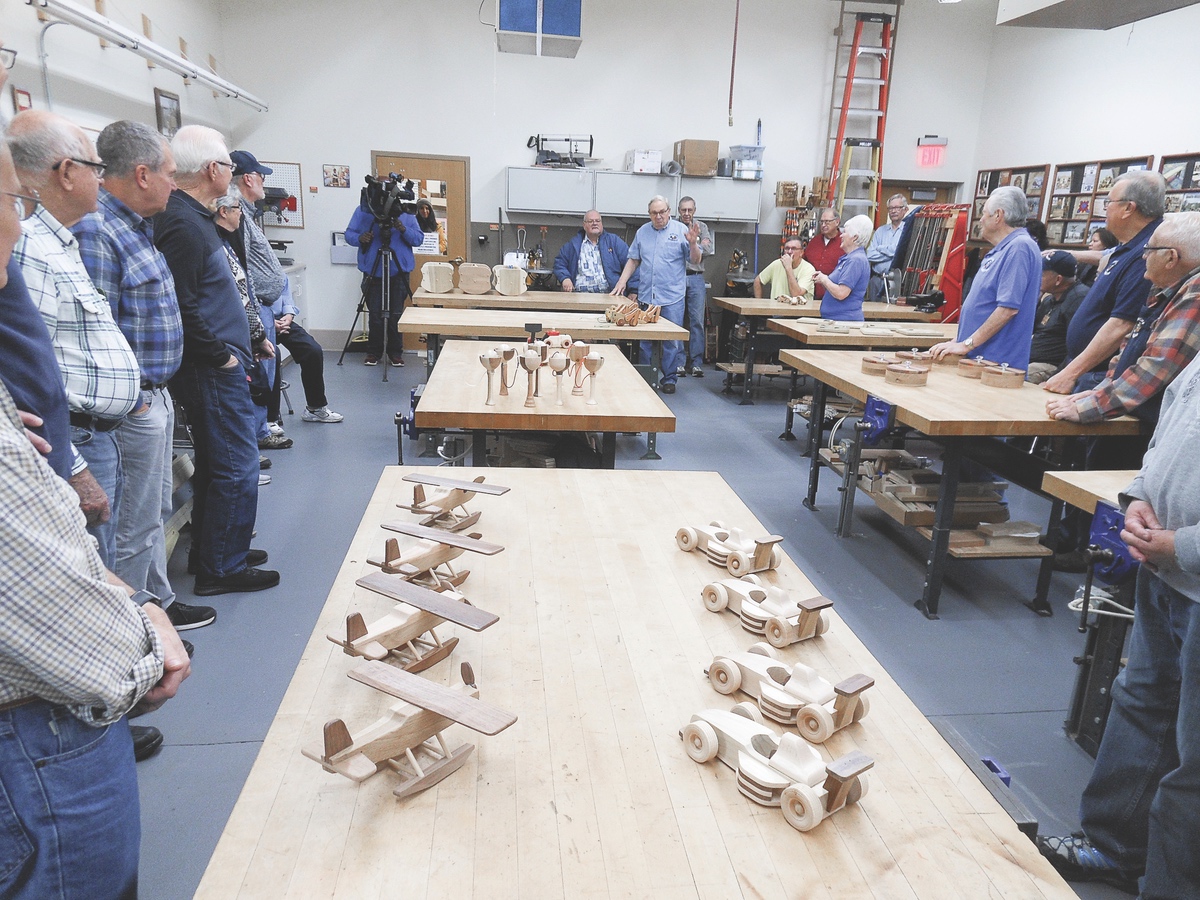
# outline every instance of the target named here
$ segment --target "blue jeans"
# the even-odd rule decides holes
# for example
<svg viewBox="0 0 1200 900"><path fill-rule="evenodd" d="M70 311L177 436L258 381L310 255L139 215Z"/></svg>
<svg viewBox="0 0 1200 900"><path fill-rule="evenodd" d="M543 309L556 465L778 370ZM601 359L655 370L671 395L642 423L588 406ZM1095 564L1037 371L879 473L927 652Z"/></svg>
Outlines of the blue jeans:
<svg viewBox="0 0 1200 900"><path fill-rule="evenodd" d="M399 357L402 352L403 335L397 332L397 323L403 310L404 303L410 294L409 287L410 273L401 271L396 275L391 276L389 284L389 311L385 330L382 303L382 278L364 276L363 285L368 311L368 339L366 353L380 358L386 352L389 357Z"/></svg>
<svg viewBox="0 0 1200 900"><path fill-rule="evenodd" d="M115 431L104 432L87 430L76 426L71 426L72 443L87 462L92 475L108 497L110 509L110 518L108 522L90 526L88 530L97 540L99 554L106 567L112 569L116 559L116 523L122 499L123 483L120 453L116 440Z"/></svg>
<svg viewBox="0 0 1200 900"><path fill-rule="evenodd" d="M89 727L60 706L39 700L0 714L0 854L0 896L22 900L66 900L72 898L136 898L140 835L138 787L127 719L101 729Z"/></svg>
<svg viewBox="0 0 1200 900"><path fill-rule="evenodd" d="M120 509L116 521L116 558L111 570L136 590L147 590L162 600L165 608L175 597L167 576L164 523L171 516L173 485L172 458L174 415L172 397L165 387L149 393L149 407L142 413L131 412L114 433L120 450L123 481Z"/></svg>
<svg viewBox="0 0 1200 900"><path fill-rule="evenodd" d="M268 424L268 406L256 404L254 406L256 437L262 439L270 435ZM265 329L267 339L273 346L277 344L274 318L269 308L260 307L259 314ZM276 356L272 359L260 361L260 365L265 373L268 383L274 386L276 379L278 360L278 347L276 346Z"/></svg>
<svg viewBox="0 0 1200 900"><path fill-rule="evenodd" d="M705 343L705 319L706 297L705 277L703 273L696 273L687 275L685 299L687 322L689 333L689 340L685 365L689 370L694 366L701 366L704 359Z"/></svg>
<svg viewBox="0 0 1200 900"><path fill-rule="evenodd" d="M1143 899L1200 897L1200 773L1200 604L1173 589L1142 565L1137 576L1134 624L1128 642L1128 664L1113 686L1113 705L1092 775L1081 802L1081 823L1092 842L1123 868L1136 871L1145 865L1146 874L1140 885Z"/></svg>
<svg viewBox="0 0 1200 900"><path fill-rule="evenodd" d="M185 363L171 383L173 392L186 409L195 448L195 471L193 477L193 551L199 573L220 578L244 570L257 509L258 489L258 450L254 432L254 405L251 401L244 368L240 363L230 368L217 369Z"/></svg>
<svg viewBox="0 0 1200 900"><path fill-rule="evenodd" d="M677 382L676 370L684 361L685 352L683 341L667 341L662 343L662 370L660 383L665 384ZM682 327L687 302L681 301L661 308L661 317ZM641 341L639 349L639 365L650 365L652 357L652 341Z"/></svg>

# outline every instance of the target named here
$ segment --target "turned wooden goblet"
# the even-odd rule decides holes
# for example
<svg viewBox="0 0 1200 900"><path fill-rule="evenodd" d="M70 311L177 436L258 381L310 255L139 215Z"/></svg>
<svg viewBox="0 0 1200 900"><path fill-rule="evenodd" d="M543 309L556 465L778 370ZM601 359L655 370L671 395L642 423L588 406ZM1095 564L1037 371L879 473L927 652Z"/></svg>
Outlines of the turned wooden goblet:
<svg viewBox="0 0 1200 900"><path fill-rule="evenodd" d="M527 373L527 394L524 407L534 407L534 383L535 375L541 365L541 356L536 350L529 349L519 357L519 364Z"/></svg>
<svg viewBox="0 0 1200 900"><path fill-rule="evenodd" d="M556 386L556 406L563 406L562 391L562 378L563 374L571 364L570 360L565 354L556 351L547 361L547 363L554 375Z"/></svg>
<svg viewBox="0 0 1200 900"><path fill-rule="evenodd" d="M484 405L495 406L495 401L492 393L493 383L493 377L496 370L501 364L502 360L499 354L494 350L480 355L480 362L485 368L487 375L487 397Z"/></svg>
<svg viewBox="0 0 1200 900"><path fill-rule="evenodd" d="M583 364L591 378L591 384L589 398L586 402L589 405L596 405L595 392L596 375L603 365L605 360L603 356L595 352L590 352L583 360Z"/></svg>

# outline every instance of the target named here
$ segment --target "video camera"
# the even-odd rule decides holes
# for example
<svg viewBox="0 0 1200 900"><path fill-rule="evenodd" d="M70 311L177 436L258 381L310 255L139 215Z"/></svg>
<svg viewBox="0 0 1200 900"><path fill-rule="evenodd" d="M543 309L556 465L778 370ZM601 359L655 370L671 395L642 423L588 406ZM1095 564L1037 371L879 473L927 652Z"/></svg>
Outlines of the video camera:
<svg viewBox="0 0 1200 900"><path fill-rule="evenodd" d="M402 213L416 213L416 198L413 181L393 172L386 179L377 179L369 175L365 177L366 184L361 193L361 201L372 214L378 222L395 225L398 218Z"/></svg>

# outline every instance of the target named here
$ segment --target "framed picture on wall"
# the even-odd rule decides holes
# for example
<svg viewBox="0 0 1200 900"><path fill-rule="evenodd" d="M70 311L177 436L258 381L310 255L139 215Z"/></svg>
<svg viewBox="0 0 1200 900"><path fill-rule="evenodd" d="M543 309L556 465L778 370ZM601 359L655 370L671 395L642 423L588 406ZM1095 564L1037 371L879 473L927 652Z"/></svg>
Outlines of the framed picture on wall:
<svg viewBox="0 0 1200 900"><path fill-rule="evenodd" d="M1067 208L1070 198L1061 196L1056 196L1051 198L1051 202L1049 218L1054 219L1062 219L1067 217Z"/></svg>
<svg viewBox="0 0 1200 900"><path fill-rule="evenodd" d="M990 173L985 171L979 173L978 179L976 197L986 197L989 192L989 181Z"/></svg>
<svg viewBox="0 0 1200 900"><path fill-rule="evenodd" d="M1026 180L1026 175L1023 173L1012 176L1011 185L1025 192Z"/></svg>
<svg viewBox="0 0 1200 900"><path fill-rule="evenodd" d="M15 112L18 113L32 108L32 101L30 92L13 86L12 91L13 104Z"/></svg>
<svg viewBox="0 0 1200 900"><path fill-rule="evenodd" d="M1043 172L1034 172L1029 175L1026 194L1040 196L1042 192L1045 176Z"/></svg>
<svg viewBox="0 0 1200 900"><path fill-rule="evenodd" d="M1069 193L1071 189L1071 185L1073 178L1073 172L1069 170L1057 172L1055 177L1054 190L1055 194Z"/></svg>
<svg viewBox="0 0 1200 900"><path fill-rule="evenodd" d="M1052 222L1047 227L1047 238L1052 243L1061 243L1063 238L1064 222Z"/></svg>
<svg viewBox="0 0 1200 900"><path fill-rule="evenodd" d="M156 88L154 90L157 128L160 133L171 140L181 126L181 114L180 99L178 95Z"/></svg>
<svg viewBox="0 0 1200 900"><path fill-rule="evenodd" d="M1083 243L1086 231L1086 222L1078 221L1066 223L1063 235L1063 242L1068 244L1079 243Z"/></svg>

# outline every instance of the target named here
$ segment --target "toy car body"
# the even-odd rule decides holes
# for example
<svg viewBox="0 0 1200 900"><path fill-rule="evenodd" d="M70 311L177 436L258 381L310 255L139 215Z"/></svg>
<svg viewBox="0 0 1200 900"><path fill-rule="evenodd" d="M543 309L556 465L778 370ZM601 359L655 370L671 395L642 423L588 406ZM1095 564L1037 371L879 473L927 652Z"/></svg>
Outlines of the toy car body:
<svg viewBox="0 0 1200 900"><path fill-rule="evenodd" d="M786 822L801 831L808 831L849 803L858 802L868 791L867 771L874 761L860 751L851 752L826 766L816 750L795 734L777 735L756 717L757 709L749 704L739 704L731 711L707 709L695 714L680 733L687 753L695 761L701 763L717 758L736 771L739 792L762 806L781 807Z"/></svg>
<svg viewBox="0 0 1200 900"><path fill-rule="evenodd" d="M772 585L765 585L756 575L745 575L738 579L723 579L705 586L701 595L706 608L716 613L728 607L738 615L744 628L752 633L764 635L772 647L781 648L825 633L829 626L828 619L820 611L832 606L832 601L822 596L796 600L790 592Z"/></svg>
<svg viewBox="0 0 1200 900"><path fill-rule="evenodd" d="M723 694L733 694L739 689L757 700L762 714L778 722L796 727L800 735L813 742L824 742L836 731L862 719L869 711L869 699L861 694L875 683L871 677L859 674L833 685L812 668L801 663L789 666L776 659L771 647L758 642L747 651L716 656L707 672L714 689Z"/></svg>
<svg viewBox="0 0 1200 900"><path fill-rule="evenodd" d="M676 534L676 543L682 551L701 550L713 564L725 568L735 577L776 568L782 561L782 552L777 545L782 541L782 536L772 535L757 539L749 537L741 528L728 528L718 521L713 521L708 526L680 528Z"/></svg>

